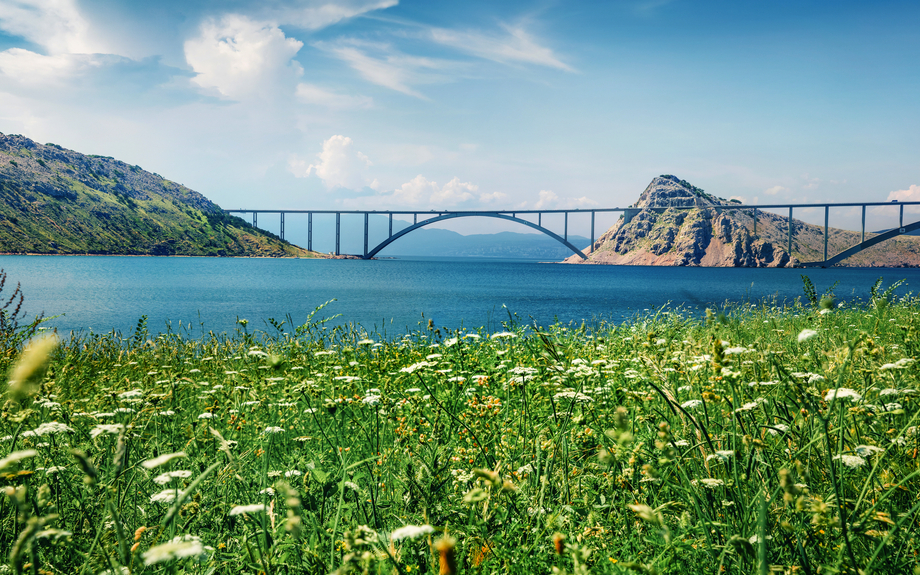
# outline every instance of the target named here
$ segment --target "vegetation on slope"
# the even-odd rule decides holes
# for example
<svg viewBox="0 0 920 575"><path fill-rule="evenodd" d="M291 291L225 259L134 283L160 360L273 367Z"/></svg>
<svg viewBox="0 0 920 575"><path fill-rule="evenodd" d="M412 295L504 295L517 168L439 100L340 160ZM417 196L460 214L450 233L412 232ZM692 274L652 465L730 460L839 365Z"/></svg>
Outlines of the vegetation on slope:
<svg viewBox="0 0 920 575"><path fill-rule="evenodd" d="M251 256L257 255L310 257L314 255L271 234L253 227L240 218L228 215L201 194L142 169L108 157L83 155L53 144L42 145L21 136L0 134L0 253Z"/></svg>
<svg viewBox="0 0 920 575"><path fill-rule="evenodd" d="M345 328L325 329L317 321L255 337L243 328L235 335L190 340L175 332L151 339L142 320L133 335L77 335L54 351L48 342L34 344L16 367L0 421L4 501L0 507L0 551L14 572L53 573L573 573L911 573L920 547L918 451L920 300L873 289L867 303L839 308L807 283L805 305L767 302L700 320L669 312L594 330L560 325L534 332L509 322L502 333L423 331L385 342Z"/></svg>

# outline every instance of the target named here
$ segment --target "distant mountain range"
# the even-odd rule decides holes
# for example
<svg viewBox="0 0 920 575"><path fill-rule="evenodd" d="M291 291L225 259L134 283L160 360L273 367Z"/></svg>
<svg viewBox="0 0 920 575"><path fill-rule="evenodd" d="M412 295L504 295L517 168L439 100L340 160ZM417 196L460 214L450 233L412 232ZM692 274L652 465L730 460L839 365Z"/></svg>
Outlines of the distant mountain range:
<svg viewBox="0 0 920 575"><path fill-rule="evenodd" d="M423 228L413 232L380 252L379 256L435 256L458 257L482 257L536 259L548 261L558 261L572 254L571 250L551 237L541 234L506 232L491 234L462 235L456 232L442 229ZM569 235L568 239L575 246L581 248L589 245L591 239L580 236Z"/></svg>
<svg viewBox="0 0 920 575"><path fill-rule="evenodd" d="M109 157L86 155L52 144L42 145L21 135L0 135L0 253L160 255L262 256L318 257L317 255L282 240L275 235L253 227L240 218L228 215L218 206L199 193L152 173Z"/></svg>

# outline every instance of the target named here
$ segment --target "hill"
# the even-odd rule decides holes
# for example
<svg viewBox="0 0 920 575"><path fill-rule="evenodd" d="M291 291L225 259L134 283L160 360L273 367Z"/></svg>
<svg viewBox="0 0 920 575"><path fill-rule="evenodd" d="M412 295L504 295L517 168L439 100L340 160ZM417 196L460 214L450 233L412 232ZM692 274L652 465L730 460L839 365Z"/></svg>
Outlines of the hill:
<svg viewBox="0 0 920 575"><path fill-rule="evenodd" d="M253 227L240 218L224 213L220 207L201 194L153 173L110 157L86 155L52 144L42 145L21 135L0 135L0 253L222 256L274 256L315 257L319 256L282 240L273 234Z"/></svg>
<svg viewBox="0 0 920 575"><path fill-rule="evenodd" d="M788 217L762 212L757 213L757 231L755 235L753 210L719 210L732 202L707 193L674 176L664 175L653 179L634 205L639 211L628 222L624 216L588 249L589 261L573 256L566 259L565 263L733 267L795 267L798 263L824 260L824 228L793 219L793 238L791 254L788 249ZM837 265L860 267L920 267L920 237L900 236L858 253ZM832 256L860 242L860 232L829 228L828 255Z"/></svg>

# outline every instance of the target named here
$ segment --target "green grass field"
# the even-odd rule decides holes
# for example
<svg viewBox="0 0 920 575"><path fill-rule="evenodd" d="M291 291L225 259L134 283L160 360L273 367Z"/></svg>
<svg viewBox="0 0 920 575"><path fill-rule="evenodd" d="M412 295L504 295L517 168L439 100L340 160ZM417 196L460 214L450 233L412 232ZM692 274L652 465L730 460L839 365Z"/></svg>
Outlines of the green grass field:
<svg viewBox="0 0 920 575"><path fill-rule="evenodd" d="M528 328L509 322L501 333L428 329L390 340L317 322L250 336L244 323L234 336L148 335L142 321L134 335L83 335L55 346L50 340L34 343L19 359L13 349L5 353L11 381L0 421L0 522L1 573L143 573L683 573L917 573L918 533L918 342L920 300L873 291L863 304L757 304L700 319L663 312L617 326Z"/></svg>

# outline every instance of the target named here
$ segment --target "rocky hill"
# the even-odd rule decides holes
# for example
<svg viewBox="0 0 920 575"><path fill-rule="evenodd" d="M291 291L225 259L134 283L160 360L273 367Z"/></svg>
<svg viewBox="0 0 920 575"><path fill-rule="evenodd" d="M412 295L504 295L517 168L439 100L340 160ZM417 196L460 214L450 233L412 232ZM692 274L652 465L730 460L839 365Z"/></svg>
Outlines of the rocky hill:
<svg viewBox="0 0 920 575"><path fill-rule="evenodd" d="M0 253L239 256L272 256L317 257L315 253L306 251L271 234L253 227L240 218L228 215L218 206L199 193L152 173L109 157L86 155L52 144L42 145L22 136L0 134Z"/></svg>
<svg viewBox="0 0 920 575"><path fill-rule="evenodd" d="M719 209L734 202L711 195L674 176L664 175L653 179L634 206L635 211L623 217L584 252L590 257L587 262L576 256L566 258L565 263L732 267L795 267L798 263L823 260L824 248L824 228L793 219L792 252L788 252L788 217L758 211L755 235L753 210ZM901 236L860 252L837 265L863 267L920 266L920 237ZM832 256L860 242L860 232L829 228L828 255Z"/></svg>

